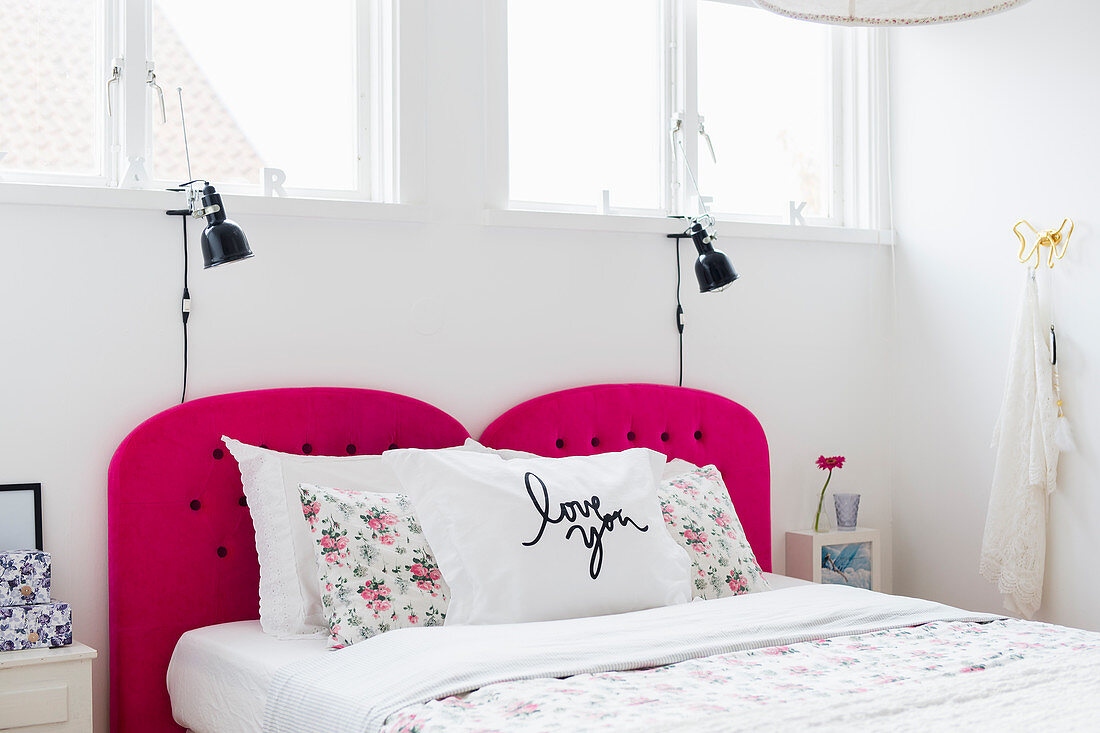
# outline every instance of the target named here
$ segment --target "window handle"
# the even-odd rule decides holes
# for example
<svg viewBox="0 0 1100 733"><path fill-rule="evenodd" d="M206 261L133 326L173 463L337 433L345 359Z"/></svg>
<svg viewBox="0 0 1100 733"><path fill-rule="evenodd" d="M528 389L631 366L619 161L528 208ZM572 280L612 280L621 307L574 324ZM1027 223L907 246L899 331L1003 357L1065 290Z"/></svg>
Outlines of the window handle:
<svg viewBox="0 0 1100 733"><path fill-rule="evenodd" d="M147 63L147 73L146 84L152 88L157 96L162 124L166 123L166 110L163 90L157 82L153 60Z"/></svg>
<svg viewBox="0 0 1100 733"><path fill-rule="evenodd" d="M116 86L120 84L121 77L124 60L122 57L116 57L112 62L111 75L108 80L106 86L106 96L108 116L113 116L112 95L112 85Z"/></svg>
<svg viewBox="0 0 1100 733"><path fill-rule="evenodd" d="M677 155L678 138L681 132L683 125L683 117L678 113L672 117L669 131L671 148L672 146L673 155Z"/></svg>
<svg viewBox="0 0 1100 733"><path fill-rule="evenodd" d="M704 118L701 114L698 118L699 122L699 133L705 140L711 157L713 162L717 163L715 152L711 138L705 129L704 122Z"/></svg>

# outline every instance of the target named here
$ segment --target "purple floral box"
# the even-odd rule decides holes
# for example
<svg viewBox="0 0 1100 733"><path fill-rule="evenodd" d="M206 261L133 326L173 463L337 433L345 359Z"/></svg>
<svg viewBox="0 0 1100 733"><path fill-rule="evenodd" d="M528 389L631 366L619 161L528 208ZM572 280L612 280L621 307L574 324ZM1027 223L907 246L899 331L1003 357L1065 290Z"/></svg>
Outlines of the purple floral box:
<svg viewBox="0 0 1100 733"><path fill-rule="evenodd" d="M53 602L49 603L21 606L0 607L0 652L43 647L58 647L72 644L72 631L71 608L68 603Z"/></svg>
<svg viewBox="0 0 1100 733"><path fill-rule="evenodd" d="M49 603L50 599L51 581L51 557L49 553L37 550L17 550L0 552L0 607Z"/></svg>

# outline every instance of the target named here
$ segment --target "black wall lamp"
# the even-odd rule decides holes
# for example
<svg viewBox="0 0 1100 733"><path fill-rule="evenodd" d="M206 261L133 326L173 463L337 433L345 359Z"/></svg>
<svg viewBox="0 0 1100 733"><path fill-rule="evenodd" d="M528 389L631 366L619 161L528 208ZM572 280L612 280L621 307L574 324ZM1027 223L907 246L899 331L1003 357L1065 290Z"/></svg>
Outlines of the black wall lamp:
<svg viewBox="0 0 1100 733"><path fill-rule="evenodd" d="M689 228L685 232L668 234L667 237L677 240L677 255L679 240L689 238L694 242L698 254L694 267L701 293L719 292L727 288L740 277L725 253L714 248L713 244L717 239L716 227L712 216L708 213L691 220Z"/></svg>
<svg viewBox="0 0 1100 733"><path fill-rule="evenodd" d="M199 218L206 218L207 225L201 235L201 247L205 269L252 257L253 253L250 248L246 235L237 223L227 218L221 196L209 182L197 179L170 190L177 191L187 190L189 207L185 209L166 210L167 215L184 217L184 235L186 240L186 217ZM203 184L201 192L194 187L199 183Z"/></svg>
<svg viewBox="0 0 1100 733"><path fill-rule="evenodd" d="M693 218L675 217L689 222L688 228L682 232L667 234L668 238L675 240L676 268L676 324L679 336L679 370L678 385L683 386L683 349L684 315L680 297L681 268L680 257L680 239L692 239L698 253L694 267L701 293L719 292L727 288L740 277L725 253L712 246L717 239L716 222L707 207L685 153L684 164L694 188L702 214ZM673 130L673 136L683 153L683 143L676 138L678 127Z"/></svg>
<svg viewBox="0 0 1100 733"><path fill-rule="evenodd" d="M206 219L206 225L201 236L201 249L205 269L253 257L246 235L238 224L227 218L222 197L210 182L202 179L194 179L170 190L180 192L187 191L187 208L166 210L167 215L181 217L183 233L183 292L181 306L183 330L183 382L180 403L186 401L188 360L188 333L187 328L191 307L191 300L188 287L188 218ZM181 123L188 174L191 170L183 105L182 89L177 89L179 96Z"/></svg>

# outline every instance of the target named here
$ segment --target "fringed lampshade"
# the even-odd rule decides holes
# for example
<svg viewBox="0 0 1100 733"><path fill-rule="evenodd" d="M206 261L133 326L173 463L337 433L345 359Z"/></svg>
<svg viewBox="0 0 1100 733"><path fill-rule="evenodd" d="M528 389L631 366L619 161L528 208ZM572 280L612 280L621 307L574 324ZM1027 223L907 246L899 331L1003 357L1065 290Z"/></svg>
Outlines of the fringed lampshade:
<svg viewBox="0 0 1100 733"><path fill-rule="evenodd" d="M761 7L776 13L798 19L842 25L877 26L901 26L951 22L970 19L1010 9L1022 4L1027 0L753 0Z"/></svg>

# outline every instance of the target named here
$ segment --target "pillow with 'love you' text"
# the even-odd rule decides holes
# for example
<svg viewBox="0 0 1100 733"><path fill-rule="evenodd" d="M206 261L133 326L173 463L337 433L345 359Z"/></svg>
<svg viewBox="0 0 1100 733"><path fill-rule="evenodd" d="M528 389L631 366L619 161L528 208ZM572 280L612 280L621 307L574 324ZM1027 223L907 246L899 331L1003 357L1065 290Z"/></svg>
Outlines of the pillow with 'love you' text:
<svg viewBox="0 0 1100 733"><path fill-rule="evenodd" d="M451 592L445 625L512 623L612 614L691 601L688 555L665 530L656 487L664 465L664 455L639 447L619 453L559 458L505 459L491 453L410 451L384 458L414 498L415 511Z"/></svg>

